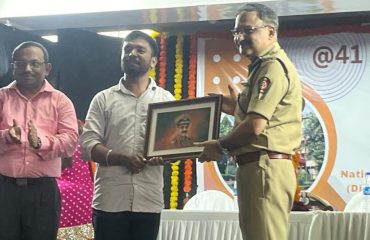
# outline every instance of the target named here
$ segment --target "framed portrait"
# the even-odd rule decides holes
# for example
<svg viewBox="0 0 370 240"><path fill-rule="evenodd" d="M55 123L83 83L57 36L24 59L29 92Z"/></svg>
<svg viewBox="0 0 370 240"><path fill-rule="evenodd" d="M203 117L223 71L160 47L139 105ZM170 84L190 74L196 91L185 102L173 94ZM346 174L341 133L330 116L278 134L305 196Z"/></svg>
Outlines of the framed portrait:
<svg viewBox="0 0 370 240"><path fill-rule="evenodd" d="M203 150L203 147L194 146L192 142L200 142L218 138L222 99L222 95L217 95L191 99L174 101L149 104L145 142L144 151L144 156L148 158L160 156L165 160L171 160L193 158L197 157Z"/></svg>

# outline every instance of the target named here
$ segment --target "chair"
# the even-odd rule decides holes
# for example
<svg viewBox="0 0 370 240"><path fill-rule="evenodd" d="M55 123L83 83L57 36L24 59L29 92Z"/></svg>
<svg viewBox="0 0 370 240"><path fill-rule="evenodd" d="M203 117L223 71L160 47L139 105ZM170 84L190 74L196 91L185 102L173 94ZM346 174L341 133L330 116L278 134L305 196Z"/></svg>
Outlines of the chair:
<svg viewBox="0 0 370 240"><path fill-rule="evenodd" d="M237 206L232 198L226 194L220 191L214 190L206 190L195 195L186 203L183 209L184 210L194 210L217 211L233 211L238 210Z"/></svg>
<svg viewBox="0 0 370 240"><path fill-rule="evenodd" d="M361 210L362 204L361 206L362 198L362 192L358 192L353 196L352 197L349 201L345 207L344 212L359 212L363 211Z"/></svg>

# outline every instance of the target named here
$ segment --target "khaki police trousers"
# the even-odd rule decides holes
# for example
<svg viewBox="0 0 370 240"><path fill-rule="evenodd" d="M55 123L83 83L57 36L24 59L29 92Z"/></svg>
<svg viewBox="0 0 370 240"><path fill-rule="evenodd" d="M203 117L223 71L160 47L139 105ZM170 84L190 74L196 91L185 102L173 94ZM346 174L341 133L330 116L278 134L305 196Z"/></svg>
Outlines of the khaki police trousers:
<svg viewBox="0 0 370 240"><path fill-rule="evenodd" d="M266 152L262 151L258 162L249 163L239 167L237 171L237 185L239 212L239 218L240 226L244 240L286 240L288 237L288 221L293 201L296 188L296 178L292 161L287 159L270 159Z"/></svg>

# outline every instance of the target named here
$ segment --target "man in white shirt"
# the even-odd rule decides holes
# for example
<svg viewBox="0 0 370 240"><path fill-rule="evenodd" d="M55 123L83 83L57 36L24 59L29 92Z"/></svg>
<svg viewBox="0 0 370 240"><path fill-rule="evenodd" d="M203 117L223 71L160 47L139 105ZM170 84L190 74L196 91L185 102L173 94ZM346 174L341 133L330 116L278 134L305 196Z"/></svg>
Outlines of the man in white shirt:
<svg viewBox="0 0 370 240"><path fill-rule="evenodd" d="M149 103L174 100L173 96L167 91L157 86L154 80L149 77L150 69L155 67L157 61L158 47L156 43L151 37L140 31L133 31L125 39L123 43L121 65L124 75L117 85L100 92L93 98L87 114L85 127L80 140L85 159L91 159L98 163L95 179L95 187L93 203L93 222L96 240L113 240L117 239L140 240L155 240L159 229L160 219L160 213L163 207L163 162L162 158L144 159L143 152L147 112Z"/></svg>

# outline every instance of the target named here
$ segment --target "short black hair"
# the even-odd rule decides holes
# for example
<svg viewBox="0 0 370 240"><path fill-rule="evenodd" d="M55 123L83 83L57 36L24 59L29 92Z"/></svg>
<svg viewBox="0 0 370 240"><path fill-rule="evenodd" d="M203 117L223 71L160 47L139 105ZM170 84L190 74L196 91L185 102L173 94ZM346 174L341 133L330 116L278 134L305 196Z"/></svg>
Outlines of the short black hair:
<svg viewBox="0 0 370 240"><path fill-rule="evenodd" d="M243 12L251 12L256 11L259 18L266 23L266 24L271 25L277 30L279 26L279 22L278 17L275 11L265 5L256 3L249 3L244 5L238 9L237 15L241 14Z"/></svg>
<svg viewBox="0 0 370 240"><path fill-rule="evenodd" d="M134 40L140 38L148 42L152 50L152 55L153 57L157 57L159 50L158 46L155 40L150 36L143 32L141 31L135 30L131 32L125 37L123 42L126 42Z"/></svg>
<svg viewBox="0 0 370 240"><path fill-rule="evenodd" d="M44 56L44 61L45 63L49 63L49 55L47 49L40 43L32 41L25 41L27 42L23 42L20 44L13 50L12 55L12 61L15 61L15 55L22 49L30 47L36 47L40 48L43 52Z"/></svg>

